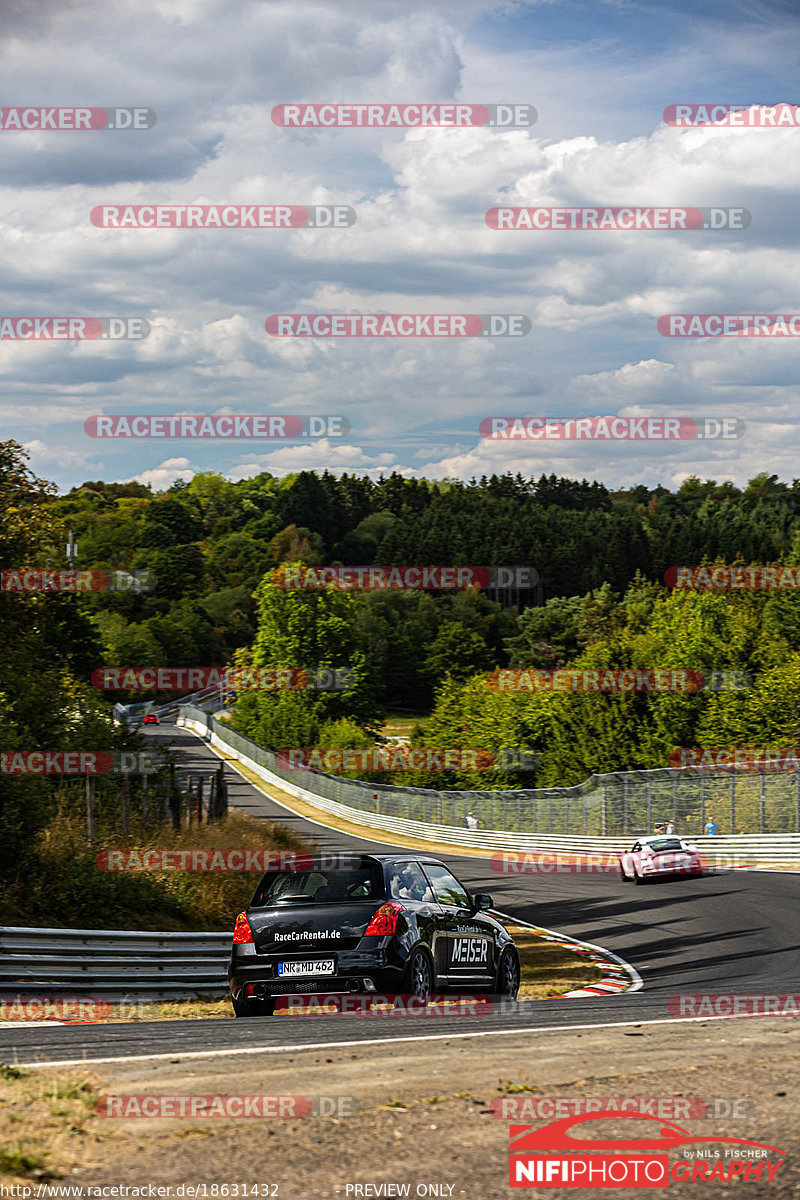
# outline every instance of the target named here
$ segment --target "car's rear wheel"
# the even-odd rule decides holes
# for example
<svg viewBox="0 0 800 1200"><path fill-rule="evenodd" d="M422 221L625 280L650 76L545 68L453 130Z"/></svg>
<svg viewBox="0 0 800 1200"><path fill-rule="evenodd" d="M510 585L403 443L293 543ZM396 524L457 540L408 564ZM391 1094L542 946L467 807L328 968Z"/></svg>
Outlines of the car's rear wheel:
<svg viewBox="0 0 800 1200"><path fill-rule="evenodd" d="M433 967L429 956L426 951L421 948L417 948L412 953L407 965L404 986L404 990L407 994L424 999L429 998L433 990Z"/></svg>
<svg viewBox="0 0 800 1200"><path fill-rule="evenodd" d="M269 998L261 1000L245 999L239 999L231 996L235 1017L240 1018L259 1016L271 1016L274 1012L275 1003L274 998Z"/></svg>
<svg viewBox="0 0 800 1200"><path fill-rule="evenodd" d="M498 967L496 987L496 994L502 997L515 1000L519 989L520 981L520 970L517 958L512 949L506 948L502 953Z"/></svg>
<svg viewBox="0 0 800 1200"><path fill-rule="evenodd" d="M634 867L633 876L633 880L636 885L641 885L645 882L643 878Z"/></svg>

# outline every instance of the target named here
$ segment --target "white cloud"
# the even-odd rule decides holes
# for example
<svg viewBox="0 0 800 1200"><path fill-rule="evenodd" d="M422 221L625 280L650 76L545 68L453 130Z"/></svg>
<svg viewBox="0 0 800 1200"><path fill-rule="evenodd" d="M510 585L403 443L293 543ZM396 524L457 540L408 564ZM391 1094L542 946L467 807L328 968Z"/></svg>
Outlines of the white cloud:
<svg viewBox="0 0 800 1200"><path fill-rule="evenodd" d="M716 19L674 24L662 40L620 39L615 5L603 6L602 34L569 26L573 3L543 5L552 39L530 20L537 5L383 0L365 18L363 0L143 0L121 0L112 11L92 1L44 11L42 24L22 20L0 52L7 97L39 95L43 103L143 104L159 113L155 129L141 133L7 135L0 193L4 313L22 315L127 315L147 317L153 330L144 343L0 344L1 435L29 441L67 487L89 472L135 470L158 486L196 470L218 469L234 477L262 469L417 470L421 461L447 474L546 469L623 481L644 471L654 480L729 469L739 480L762 469L789 471L800 345L790 341L662 339L655 319L668 311L793 311L800 258L793 233L800 181L799 130L674 130L659 123L663 104L696 96L696 78L727 101L760 70L791 81L797 32L783 18L731 31ZM628 448L559 447L557 456L477 441L480 418L494 414L666 413L670 411L774 421L731 451L710 444L628 453ZM244 458L242 446L190 444L191 457L160 461L164 448L144 441L102 449L84 435L82 422L93 413L221 412L344 414L352 425L347 443L283 446ZM536 104L540 119L532 130L279 130L270 119L271 106L291 99L346 101L457 99ZM489 230L483 213L497 203L744 205L754 221L744 233L515 233ZM528 313L534 330L524 339L303 341L267 337L263 322L270 312L317 310ZM350 203L358 212L357 225L345 230L101 230L87 218L95 204L148 202Z"/></svg>

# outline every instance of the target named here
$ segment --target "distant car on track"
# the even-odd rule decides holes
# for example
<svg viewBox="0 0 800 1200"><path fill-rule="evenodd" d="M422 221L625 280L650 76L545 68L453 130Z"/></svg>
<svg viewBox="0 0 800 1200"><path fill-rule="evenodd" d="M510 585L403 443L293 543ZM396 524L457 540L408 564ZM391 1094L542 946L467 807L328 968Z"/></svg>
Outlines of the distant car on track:
<svg viewBox="0 0 800 1200"><path fill-rule="evenodd" d="M397 855L335 855L333 868L328 865L331 856L305 860L301 866L266 872L247 909L236 917L229 974L233 1008L237 1017L273 1014L276 996L290 994L376 993L409 995L421 999L446 991L488 993L516 999L520 978L520 959L513 939L502 924L486 911L492 907L491 895L469 893L444 864L420 852Z"/></svg>
<svg viewBox="0 0 800 1200"><path fill-rule="evenodd" d="M650 879L674 875L698 875L703 873L702 860L696 847L678 836L659 835L637 839L630 851L619 854L620 874L623 880L641 884Z"/></svg>
<svg viewBox="0 0 800 1200"><path fill-rule="evenodd" d="M143 724L160 724L158 716L154 713L147 713L143 719Z"/></svg>

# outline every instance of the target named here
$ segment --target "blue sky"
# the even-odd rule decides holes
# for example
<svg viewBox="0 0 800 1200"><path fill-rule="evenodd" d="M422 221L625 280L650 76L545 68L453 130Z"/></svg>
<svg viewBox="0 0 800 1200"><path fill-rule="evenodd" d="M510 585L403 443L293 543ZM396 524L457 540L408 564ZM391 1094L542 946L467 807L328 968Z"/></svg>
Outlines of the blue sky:
<svg viewBox="0 0 800 1200"><path fill-rule="evenodd" d="M661 115L668 103L800 103L796 82L800 20L791 3L558 3L407 2L195 0L124 0L112 8L78 0L68 7L42 6L35 19L1 15L4 104L144 105L158 112L158 124L149 132L45 133L0 131L0 237L3 247L2 316L145 316L153 328L145 343L0 343L0 434L28 445L36 471L67 488L87 479L143 479L158 488L212 468L236 480L266 470L279 474L306 468L464 478L504 470L598 478L612 485L678 483L691 474L744 481L761 470L797 474L798 339L666 339L655 330L661 312L800 312L796 236L800 129L667 129ZM99 443L83 433L86 417L111 413L341 413L352 427L345 439L305 443L150 441ZM286 101L530 102L540 115L532 130L287 130L271 124L271 108ZM477 434L484 416L676 415L736 417L748 425L744 438L729 444L488 443ZM741 232L496 233L484 225L485 210L501 202L519 205L729 205L749 208L753 225ZM526 313L534 328L523 339L279 341L263 330L270 312ZM102 230L88 222L95 204L178 203L342 203L356 208L356 226L340 230Z"/></svg>

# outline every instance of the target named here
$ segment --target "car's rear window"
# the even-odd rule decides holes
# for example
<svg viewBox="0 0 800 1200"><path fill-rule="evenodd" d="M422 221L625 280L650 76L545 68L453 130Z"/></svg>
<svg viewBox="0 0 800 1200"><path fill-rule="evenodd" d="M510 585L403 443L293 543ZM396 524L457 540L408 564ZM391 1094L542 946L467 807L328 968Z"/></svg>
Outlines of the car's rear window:
<svg viewBox="0 0 800 1200"><path fill-rule="evenodd" d="M655 851L681 850L683 848L681 840L677 838L662 838L664 839L653 840L649 842L650 847Z"/></svg>
<svg viewBox="0 0 800 1200"><path fill-rule="evenodd" d="M353 903L387 898L382 868L379 863L366 860L352 865L327 868L324 863L317 867L312 864L307 870L286 872L269 872L262 879L251 903L250 908L282 907L296 905Z"/></svg>

